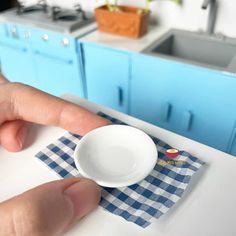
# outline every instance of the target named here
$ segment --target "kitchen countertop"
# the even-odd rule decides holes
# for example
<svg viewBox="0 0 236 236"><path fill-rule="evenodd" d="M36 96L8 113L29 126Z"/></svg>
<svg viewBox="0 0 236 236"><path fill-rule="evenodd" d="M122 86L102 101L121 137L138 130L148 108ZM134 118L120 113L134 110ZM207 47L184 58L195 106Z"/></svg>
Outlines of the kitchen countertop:
<svg viewBox="0 0 236 236"><path fill-rule="evenodd" d="M87 25L84 27L79 28L79 29L69 33L70 32L63 32L53 31L52 29L48 29L40 26L35 23L29 22L31 21L21 20L16 20L16 18L12 17L14 18L9 17L8 15L3 13L0 13L0 22L6 23L10 23L18 25L23 25L21 26L27 27L39 29L47 31L55 32L56 33L65 35L70 36L75 38L79 38L84 36L89 33L95 31L97 28L97 26L95 22Z"/></svg>
<svg viewBox="0 0 236 236"><path fill-rule="evenodd" d="M162 35L167 32L168 28L166 27L150 24L148 33L144 36L138 39L135 39L106 33L98 32L97 27L96 21L86 26L74 31L70 33L66 32L58 32L75 38L80 38L81 41L94 43L105 46L126 51L135 52L140 52L142 51ZM43 28L35 23L29 21L23 20L16 20L16 18L9 16L3 12L0 15L0 22L5 22L22 25L25 27L29 27L36 28L43 30L57 32L49 29Z"/></svg>
<svg viewBox="0 0 236 236"><path fill-rule="evenodd" d="M206 162L206 165L195 175L182 199L166 214L159 219L154 221L150 226L145 229L128 222L121 218L105 211L100 207L85 218L69 232L65 235L95 236L118 236L122 235L129 236L154 236L158 235L165 236L197 236L201 235L208 236L236 236L236 231L235 218L236 206L235 202L236 196L236 185L234 181L236 178L236 159L232 156L186 138L126 115L67 94L65 98L75 102L95 112L100 110L120 119L129 124L140 128L153 135L155 135L164 141L177 148L186 150ZM34 156L37 152L66 132L62 129L50 127L34 126L30 134L31 145L26 149L19 153L10 153L0 148L0 201L3 201L37 185L60 178L37 160Z"/></svg>
<svg viewBox="0 0 236 236"><path fill-rule="evenodd" d="M125 37L101 32L97 30L89 34L88 34L80 39L81 41L93 43L100 45L131 52L140 52L142 51L148 46L161 36L168 31L168 28L166 27L155 25L150 25L149 28L149 32L144 36L138 39L133 39Z"/></svg>

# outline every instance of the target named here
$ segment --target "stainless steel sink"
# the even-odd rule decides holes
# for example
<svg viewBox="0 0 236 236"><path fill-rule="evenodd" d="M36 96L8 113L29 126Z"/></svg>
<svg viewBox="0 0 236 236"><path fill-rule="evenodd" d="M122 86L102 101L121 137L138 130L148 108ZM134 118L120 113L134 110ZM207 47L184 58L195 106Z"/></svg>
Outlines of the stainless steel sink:
<svg viewBox="0 0 236 236"><path fill-rule="evenodd" d="M223 70L228 72L235 73L236 71L236 40L231 38L232 39L222 38L224 39L219 39L215 37L203 34L180 30L170 30L166 34L143 51L144 53L152 55L171 59L201 66L214 69Z"/></svg>

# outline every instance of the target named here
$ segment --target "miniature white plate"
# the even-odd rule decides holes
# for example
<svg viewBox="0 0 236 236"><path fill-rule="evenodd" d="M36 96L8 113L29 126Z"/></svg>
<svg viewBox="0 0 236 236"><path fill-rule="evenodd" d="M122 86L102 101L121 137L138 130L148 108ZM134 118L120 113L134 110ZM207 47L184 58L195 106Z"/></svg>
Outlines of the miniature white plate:
<svg viewBox="0 0 236 236"><path fill-rule="evenodd" d="M140 130L126 125L110 125L104 127L98 128L90 132L81 139L76 148L74 154L74 158L76 166L82 176L93 180L103 187L122 187L134 184L144 179L153 169L157 161L158 155L155 143L153 141L147 134Z"/></svg>

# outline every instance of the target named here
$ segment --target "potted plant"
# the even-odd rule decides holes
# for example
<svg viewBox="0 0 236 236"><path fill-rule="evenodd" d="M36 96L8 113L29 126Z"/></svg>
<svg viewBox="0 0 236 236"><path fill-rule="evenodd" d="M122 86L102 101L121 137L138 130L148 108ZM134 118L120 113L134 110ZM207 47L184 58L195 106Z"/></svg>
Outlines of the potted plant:
<svg viewBox="0 0 236 236"><path fill-rule="evenodd" d="M132 6L120 5L118 4L118 0L114 0L111 4L111 0L106 0L105 4L95 9L95 15L99 31L111 33L125 36L133 38L138 38L142 36L147 33L150 11L149 5L152 0L145 0L145 8L131 7ZM181 4L182 0L169 0L178 3L176 4Z"/></svg>

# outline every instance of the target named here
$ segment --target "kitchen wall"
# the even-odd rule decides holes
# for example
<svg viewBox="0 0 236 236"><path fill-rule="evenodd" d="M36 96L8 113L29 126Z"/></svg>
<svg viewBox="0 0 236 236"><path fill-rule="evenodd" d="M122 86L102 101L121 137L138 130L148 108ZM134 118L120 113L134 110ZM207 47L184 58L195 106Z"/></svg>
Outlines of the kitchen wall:
<svg viewBox="0 0 236 236"><path fill-rule="evenodd" d="M208 10L202 10L201 7L203 0L183 0L184 3L182 7L178 6L170 1L160 0L156 0L151 4L152 14L153 18L158 21L160 25L164 25L172 27L176 27L185 29L194 30L205 29L207 21L208 14ZM217 20L216 28L216 32L220 32L232 37L236 37L236 0L218 0L219 4L219 10ZM105 1L99 0L48 0L49 4L56 4L65 7L71 8L76 2L80 2L84 8L91 11L98 4ZM121 3L126 3L134 5L144 6L144 0L120 0ZM26 0L24 1L30 4L38 0Z"/></svg>

